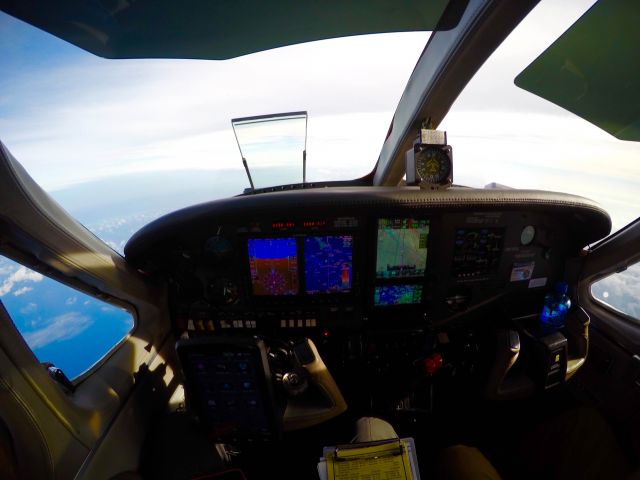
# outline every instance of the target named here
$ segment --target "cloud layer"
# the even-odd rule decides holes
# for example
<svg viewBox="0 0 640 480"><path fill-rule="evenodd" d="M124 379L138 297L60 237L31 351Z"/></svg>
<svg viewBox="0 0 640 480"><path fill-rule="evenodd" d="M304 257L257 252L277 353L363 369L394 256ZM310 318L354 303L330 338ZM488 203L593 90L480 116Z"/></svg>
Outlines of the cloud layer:
<svg viewBox="0 0 640 480"><path fill-rule="evenodd" d="M25 340L32 350L38 349L53 343L71 339L85 331L93 322L88 316L83 315L78 312L70 312L53 318L46 322L44 327L32 332L27 332L23 335Z"/></svg>
<svg viewBox="0 0 640 480"><path fill-rule="evenodd" d="M591 290L594 297L620 311L627 314L640 321L640 298L638 294L640 286L640 264L636 264L622 272L613 274L593 284Z"/></svg>
<svg viewBox="0 0 640 480"><path fill-rule="evenodd" d="M1 297L11 292L15 285L24 282L40 282L43 280L43 276L39 273L33 271L23 266L22 266L7 277L0 286L0 297ZM27 292L26 287L21 287L18 291L14 292L14 295L18 296Z"/></svg>
<svg viewBox="0 0 640 480"><path fill-rule="evenodd" d="M0 104L0 129L3 140L39 183L49 189L108 175L161 169L242 167L230 123L230 118L307 109L310 115L310 162L340 169L340 165L360 165L358 170L367 173L373 166L400 95L429 34L419 32L346 38L293 46L255 54L223 62L174 60L139 60L113 61L82 54L70 61L44 67L34 61L32 67L5 77L3 90L8 93ZM312 136L336 143L332 155L321 155L312 146ZM361 155L342 150L345 137L358 139ZM57 39L46 38L54 52L63 47ZM343 115L370 114L347 122L339 120ZM362 148L372 150L363 156Z"/></svg>

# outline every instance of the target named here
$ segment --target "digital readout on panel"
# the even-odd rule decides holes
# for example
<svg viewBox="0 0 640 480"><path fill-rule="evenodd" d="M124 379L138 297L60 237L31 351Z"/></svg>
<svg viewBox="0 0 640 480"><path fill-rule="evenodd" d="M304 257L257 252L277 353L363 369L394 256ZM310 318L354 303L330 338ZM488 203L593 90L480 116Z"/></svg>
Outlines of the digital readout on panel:
<svg viewBox="0 0 640 480"><path fill-rule="evenodd" d="M304 254L305 288L308 294L319 294L348 292L352 289L352 259L353 239L352 235L341 235L339 236L312 236L304 238Z"/></svg>
<svg viewBox="0 0 640 480"><path fill-rule="evenodd" d="M413 285L396 285L376 286L374 294L374 305L381 306L419 304L422 301L423 285L411 284Z"/></svg>
<svg viewBox="0 0 640 480"><path fill-rule="evenodd" d="M453 264L453 273L459 279L480 277L495 273L499 267L499 263L502 250L504 231L500 228L462 228L456 230Z"/></svg>
<svg viewBox="0 0 640 480"><path fill-rule="evenodd" d="M427 257L427 242L429 231L429 221L422 219L401 218L391 219L380 218L378 222L377 243L376 278L407 278L424 276Z"/></svg>
<svg viewBox="0 0 640 480"><path fill-rule="evenodd" d="M249 262L253 295L296 295L299 291L296 238L272 238L248 239L248 246Z"/></svg>

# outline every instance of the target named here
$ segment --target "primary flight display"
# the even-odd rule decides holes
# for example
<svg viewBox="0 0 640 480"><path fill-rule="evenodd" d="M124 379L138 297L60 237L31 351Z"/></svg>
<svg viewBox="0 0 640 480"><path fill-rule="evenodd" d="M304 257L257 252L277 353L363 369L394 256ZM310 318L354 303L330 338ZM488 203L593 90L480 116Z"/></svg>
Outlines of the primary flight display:
<svg viewBox="0 0 640 480"><path fill-rule="evenodd" d="M249 262L253 295L298 295L299 287L297 257L297 246L295 237L287 238L257 238L248 240L248 246Z"/></svg>

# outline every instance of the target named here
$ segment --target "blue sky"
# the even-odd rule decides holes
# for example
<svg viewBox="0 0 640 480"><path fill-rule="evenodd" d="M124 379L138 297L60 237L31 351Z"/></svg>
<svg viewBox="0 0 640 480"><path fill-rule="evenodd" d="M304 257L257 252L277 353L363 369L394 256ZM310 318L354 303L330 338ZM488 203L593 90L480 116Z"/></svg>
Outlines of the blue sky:
<svg viewBox="0 0 640 480"><path fill-rule="evenodd" d="M0 66L4 72L11 72L11 75L28 76L39 71L43 71L80 60L85 56L79 49L65 42L59 41L44 31L31 27L3 13L0 13L0 43L3 53L0 57ZM0 83L3 87L10 77L4 74Z"/></svg>

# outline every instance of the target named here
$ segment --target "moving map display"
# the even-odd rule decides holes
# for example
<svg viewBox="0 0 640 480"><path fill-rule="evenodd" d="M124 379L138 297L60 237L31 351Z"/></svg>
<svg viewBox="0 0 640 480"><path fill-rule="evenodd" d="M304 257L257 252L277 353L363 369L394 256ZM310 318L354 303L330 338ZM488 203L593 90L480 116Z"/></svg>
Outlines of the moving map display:
<svg viewBox="0 0 640 480"><path fill-rule="evenodd" d="M376 272L376 278L407 278L424 276L427 257L427 242L429 231L429 221L424 219L399 218L393 219L380 218L378 222Z"/></svg>
<svg viewBox="0 0 640 480"><path fill-rule="evenodd" d="M353 239L352 235L342 235L338 236L312 236L304 238L304 262L306 294L347 292L351 291L352 279L352 259Z"/></svg>
<svg viewBox="0 0 640 480"><path fill-rule="evenodd" d="M374 294L374 306L380 306L405 305L421 303L422 300L423 286L419 284L409 284L407 285L394 285L376 286Z"/></svg>
<svg viewBox="0 0 640 480"><path fill-rule="evenodd" d="M293 236L288 238L274 238L248 239L249 262L253 295L297 295L299 290L298 269L296 240Z"/></svg>

